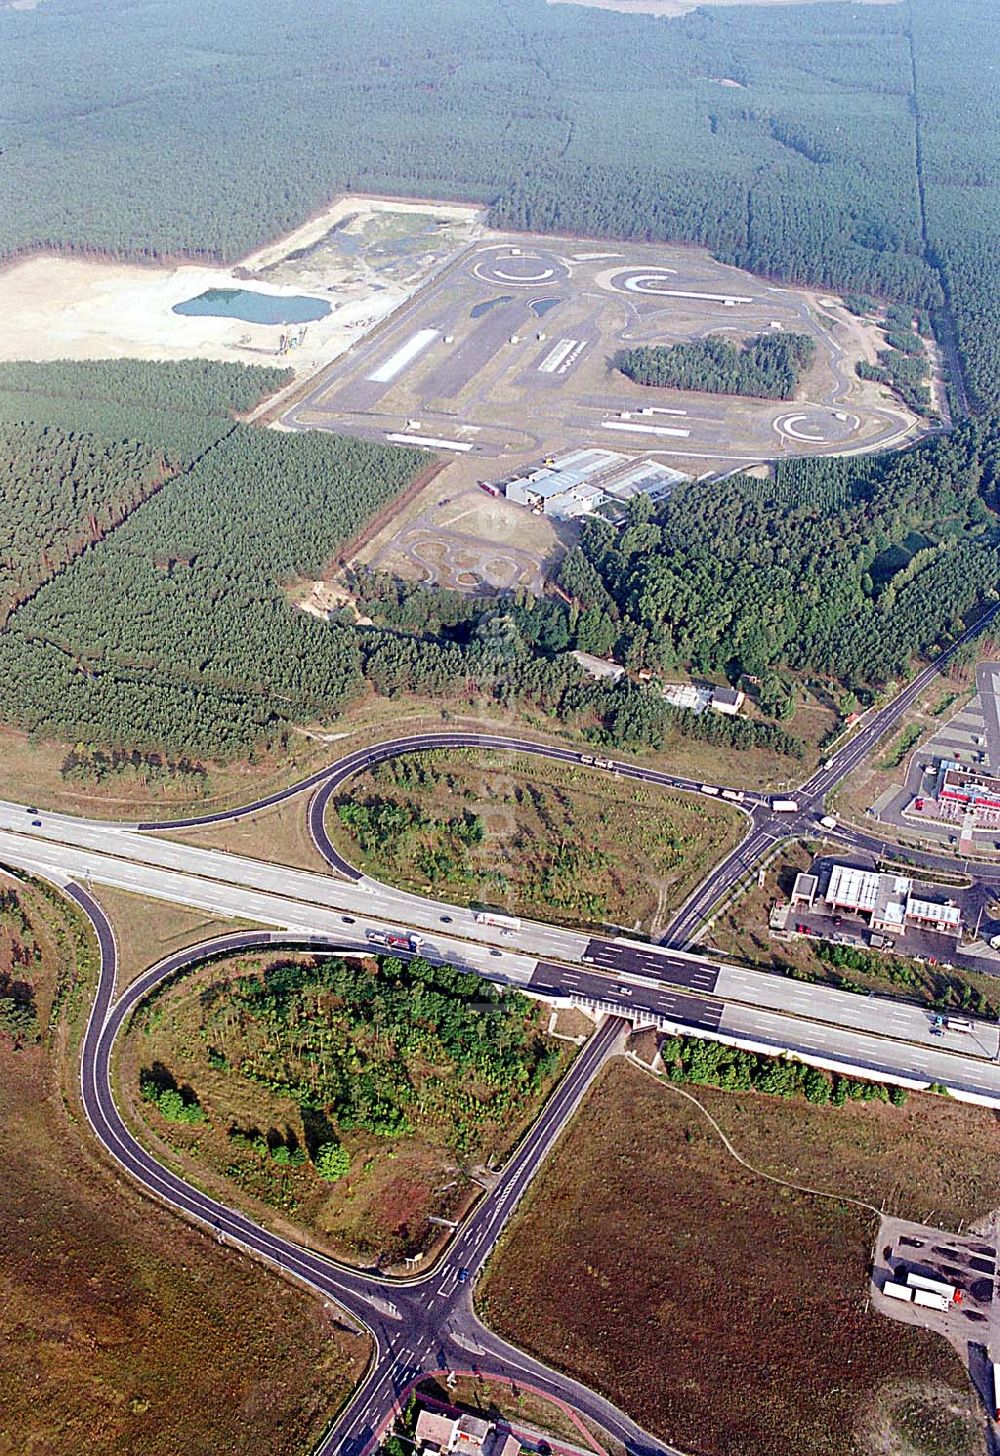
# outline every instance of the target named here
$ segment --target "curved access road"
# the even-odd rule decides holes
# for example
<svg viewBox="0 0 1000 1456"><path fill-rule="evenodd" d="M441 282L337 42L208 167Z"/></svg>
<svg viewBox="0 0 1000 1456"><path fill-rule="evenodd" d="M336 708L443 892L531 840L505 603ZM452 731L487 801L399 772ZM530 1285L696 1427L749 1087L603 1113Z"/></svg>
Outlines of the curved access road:
<svg viewBox="0 0 1000 1456"><path fill-rule="evenodd" d="M171 820L144 821L120 826L150 832L202 827L243 818L313 789L321 789L324 806L336 788L352 776L393 758L415 753L458 749L491 750L528 754L556 761L593 767L596 760L618 774L665 786L694 792L701 790L702 781L623 761L603 759L599 751L592 752L534 741L513 735L456 730L441 730L392 738L358 749L307 777L269 795L237 807ZM766 795L746 791L743 797L747 804L767 804ZM347 870L354 876L358 872L348 865Z"/></svg>
<svg viewBox="0 0 1000 1456"><path fill-rule="evenodd" d="M520 1377L562 1399L609 1431L634 1456L681 1456L653 1438L603 1397L507 1344L479 1321L471 1304L474 1283L510 1217L606 1060L615 1052L627 1023L611 1016L590 1039L522 1139L496 1181L459 1228L440 1261L413 1280L394 1280L376 1272L351 1268L275 1234L193 1186L158 1162L129 1130L113 1098L111 1071L115 1041L140 1001L165 982L211 957L284 944L320 945L316 940L262 932L234 933L176 953L147 971L115 998L117 952L113 929L101 906L82 888L73 882L63 887L91 922L100 951L98 986L81 1047L81 1097L86 1117L102 1146L137 1183L171 1208L202 1225L217 1238L269 1263L343 1309L373 1337L373 1356L366 1376L319 1443L315 1456L367 1452L394 1411L396 1398L421 1374L474 1365L486 1373ZM321 947L330 951L357 949L328 942Z"/></svg>

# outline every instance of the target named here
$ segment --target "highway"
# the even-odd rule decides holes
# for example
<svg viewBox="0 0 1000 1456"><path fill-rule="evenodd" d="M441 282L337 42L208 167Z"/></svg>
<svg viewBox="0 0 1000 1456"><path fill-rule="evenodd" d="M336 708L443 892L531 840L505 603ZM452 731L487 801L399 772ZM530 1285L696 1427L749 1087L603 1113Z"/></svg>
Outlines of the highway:
<svg viewBox="0 0 1000 1456"><path fill-rule="evenodd" d="M162 1167L131 1134L114 1101L111 1070L115 1040L136 1006L160 984L211 955L291 942L264 932L236 933L181 952L152 967L115 1000L116 948L113 930L101 907L85 889L73 883L65 888L93 925L100 951L99 983L81 1046L81 1099L94 1134L120 1166L158 1199L202 1225L221 1243L250 1252L344 1309L372 1338L375 1352L366 1377L323 1437L316 1453L363 1452L373 1443L398 1393L423 1372L474 1365L486 1373L518 1375L566 1400L615 1435L635 1456L675 1456L671 1448L653 1439L606 1400L506 1344L480 1323L473 1309L472 1290L477 1275L538 1170L607 1058L615 1051L626 1029L626 1022L609 1017L582 1050L495 1181L459 1229L442 1259L421 1277L403 1281L387 1279L374 1270L351 1269L270 1232Z"/></svg>
<svg viewBox="0 0 1000 1456"><path fill-rule="evenodd" d="M228 1243L266 1260L342 1308L374 1338L374 1361L365 1379L316 1449L324 1455L367 1452L391 1411L396 1396L422 1371L469 1366L528 1378L590 1416L635 1453L669 1452L603 1399L505 1344L477 1320L472 1305L473 1282L533 1177L628 1024L652 1024L716 1036L918 1083L937 1083L1000 1106L1000 1027L980 1020L968 1034L933 1035L927 1010L898 1001L861 997L730 965L687 949L719 900L756 869L778 840L812 833L826 795L877 745L953 655L1000 611L1000 604L883 707L871 713L849 742L789 795L795 811L777 813L769 796L710 786L747 817L743 841L709 873L670 923L664 945L577 932L523 919L515 931L478 923L467 909L409 894L366 877L340 855L324 829L330 795L353 774L401 753L470 748L529 754L580 765L583 772L614 773L698 794L706 786L680 776L512 736L454 732L405 736L356 750L297 784L239 808L169 822L110 824L0 801L0 860L61 885L90 919L100 948L100 980L81 1049L81 1096L90 1125L109 1154L148 1191ZM357 953L371 948L368 932L395 929L421 933L420 953L547 999L579 1002L606 1016L498 1178L461 1227L434 1271L405 1282L341 1265L269 1232L161 1167L128 1131L113 1101L111 1067L115 1039L137 1003L165 979L220 951L293 943ZM169 957L119 993L114 931L90 891L91 885L109 885L271 928L242 931ZM305 793L310 832L331 873L292 869L163 837L164 831L236 819ZM868 847L867 836L850 831L844 842Z"/></svg>

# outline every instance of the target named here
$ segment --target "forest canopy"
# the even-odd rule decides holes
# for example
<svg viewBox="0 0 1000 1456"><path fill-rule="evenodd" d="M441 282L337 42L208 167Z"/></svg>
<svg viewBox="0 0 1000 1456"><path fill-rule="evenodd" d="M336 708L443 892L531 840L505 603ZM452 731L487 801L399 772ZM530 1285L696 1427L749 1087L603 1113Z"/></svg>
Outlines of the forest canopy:
<svg viewBox="0 0 1000 1456"><path fill-rule="evenodd" d="M816 346L811 336L797 333L773 333L754 337L737 346L719 335L711 335L703 340L666 346L641 346L622 352L616 361L617 367L629 378L643 385L765 398L790 399L801 377L814 361Z"/></svg>
<svg viewBox="0 0 1000 1456"><path fill-rule="evenodd" d="M721 258L766 275L937 307L948 298L973 402L984 409L1000 401L997 343L1000 109L994 0L915 0L893 6L725 7L668 20L530 0L453 0L429 13L420 0L322 0L281 17L249 0L178 0L170 6L106 7L93 0L49 0L40 10L0 10L0 40L7 58L0 94L8 129L0 257L51 247L144 259L179 255L231 260L293 227L343 190L481 200L497 226L593 236L687 241L711 247Z"/></svg>

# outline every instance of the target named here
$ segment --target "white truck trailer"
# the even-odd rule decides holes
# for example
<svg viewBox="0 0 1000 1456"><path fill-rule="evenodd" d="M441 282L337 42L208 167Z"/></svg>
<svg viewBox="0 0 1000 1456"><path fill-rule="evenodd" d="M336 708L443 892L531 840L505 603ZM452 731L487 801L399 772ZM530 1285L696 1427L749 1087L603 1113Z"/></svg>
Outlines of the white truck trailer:
<svg viewBox="0 0 1000 1456"><path fill-rule="evenodd" d="M961 1292L954 1285L909 1271L906 1277L906 1282L908 1286L918 1291L934 1293L946 1299L947 1303L961 1303Z"/></svg>
<svg viewBox="0 0 1000 1456"><path fill-rule="evenodd" d="M915 1288L913 1302L917 1306L942 1312L947 1311L952 1302L947 1296L936 1292Z"/></svg>

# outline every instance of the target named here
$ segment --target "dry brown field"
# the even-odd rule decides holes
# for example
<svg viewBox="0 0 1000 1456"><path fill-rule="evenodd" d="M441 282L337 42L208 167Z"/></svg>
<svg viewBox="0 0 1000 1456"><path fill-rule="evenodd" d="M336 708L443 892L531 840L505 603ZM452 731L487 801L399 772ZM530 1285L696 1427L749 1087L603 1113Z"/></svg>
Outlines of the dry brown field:
<svg viewBox="0 0 1000 1456"><path fill-rule="evenodd" d="M481 1288L480 1309L493 1327L545 1360L599 1388L654 1433L696 1456L768 1456L795 1451L817 1456L966 1456L983 1451L981 1427L958 1359L942 1340L874 1315L866 1301L875 1218L835 1195L887 1200L919 1217L933 1207L942 1222L981 1215L998 1203L996 1117L923 1097L899 1109L873 1104L836 1109L700 1088L695 1090L745 1157L782 1176L833 1190L830 1198L816 1198L759 1178L733 1160L697 1106L622 1059L611 1062L529 1194L523 1212L495 1255Z"/></svg>
<svg viewBox="0 0 1000 1456"><path fill-rule="evenodd" d="M83 933L80 921L37 891L0 875L0 886L15 884L44 954L32 971L44 1023L59 983L65 984L61 1011L43 1042L17 1051L0 1035L0 1103L4 1140L4 1173L0 1215L0 1452L4 1456L47 1456L56 1450L82 1456L173 1456L185 1451L241 1456L250 1451L295 1456L309 1449L359 1376L369 1353L366 1339L337 1327L318 1302L232 1250L225 1250L144 1196L109 1164L90 1136L76 1097L75 1043L93 986L85 981L73 988L71 961Z"/></svg>

